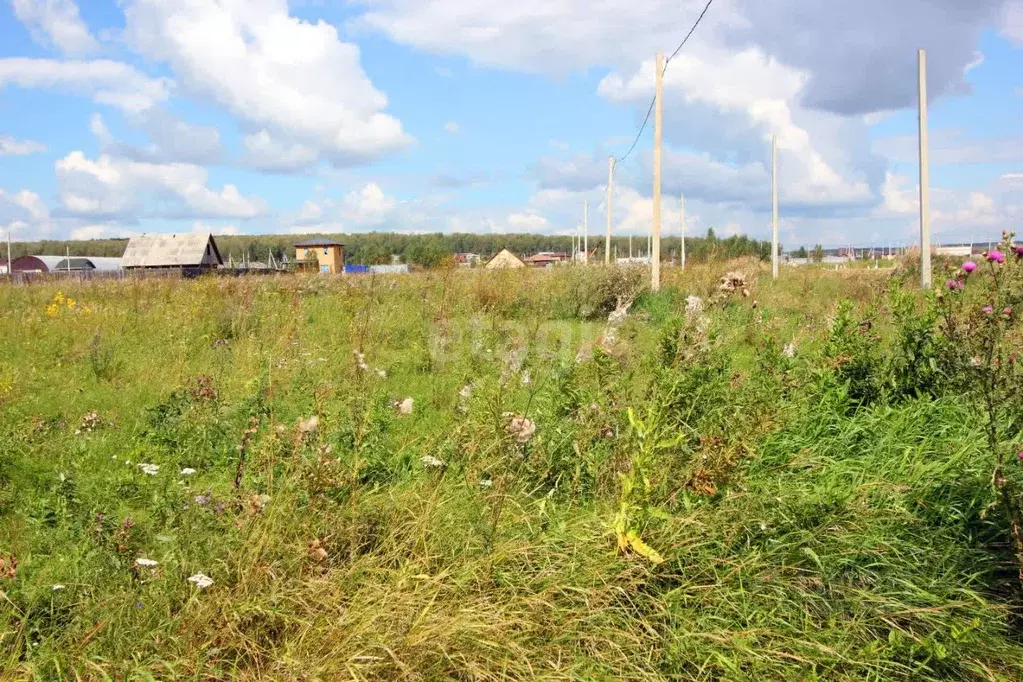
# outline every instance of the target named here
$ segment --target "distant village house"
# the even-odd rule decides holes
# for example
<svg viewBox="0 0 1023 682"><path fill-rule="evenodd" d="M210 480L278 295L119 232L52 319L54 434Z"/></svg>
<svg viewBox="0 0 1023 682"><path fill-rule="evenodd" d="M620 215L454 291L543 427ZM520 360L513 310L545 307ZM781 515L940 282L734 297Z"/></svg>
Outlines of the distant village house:
<svg viewBox="0 0 1023 682"><path fill-rule="evenodd" d="M342 273L344 268L344 245L328 238L312 238L294 244L296 251L296 262L299 268L314 268L323 274L335 274Z"/></svg>
<svg viewBox="0 0 1023 682"><path fill-rule="evenodd" d="M146 235L131 238L121 260L122 267L127 271L166 270L179 270L184 274L196 274L215 269L224 264L215 240L210 232L196 234L168 234Z"/></svg>
<svg viewBox="0 0 1023 682"><path fill-rule="evenodd" d="M525 259L525 264L535 267L546 267L569 262L571 259L569 254L565 252L541 252Z"/></svg>

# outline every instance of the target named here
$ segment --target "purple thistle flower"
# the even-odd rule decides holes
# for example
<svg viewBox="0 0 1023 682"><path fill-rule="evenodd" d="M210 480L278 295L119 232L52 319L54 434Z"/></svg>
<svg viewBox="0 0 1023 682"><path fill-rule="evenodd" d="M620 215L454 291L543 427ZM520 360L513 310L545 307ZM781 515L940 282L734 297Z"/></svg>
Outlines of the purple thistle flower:
<svg viewBox="0 0 1023 682"><path fill-rule="evenodd" d="M1005 255L999 250L995 249L990 251L987 256L988 261L998 263L1005 263Z"/></svg>
<svg viewBox="0 0 1023 682"><path fill-rule="evenodd" d="M1014 250L1017 257L1018 258L1023 258L1023 245L1019 245L1021 246L1016 246Z"/></svg>
<svg viewBox="0 0 1023 682"><path fill-rule="evenodd" d="M977 269L977 265L974 261L968 261L963 264L962 269L967 273L971 273Z"/></svg>
<svg viewBox="0 0 1023 682"><path fill-rule="evenodd" d="M1002 312L1003 316L1007 318L1011 317L1013 312L1011 307L1005 307Z"/></svg>
<svg viewBox="0 0 1023 682"><path fill-rule="evenodd" d="M1022 463L1023 461L1023 450L1022 450L1018 453L1017 457Z"/></svg>
<svg viewBox="0 0 1023 682"><path fill-rule="evenodd" d="M964 289L964 285L960 280L952 279L947 281L946 285L949 290L954 291Z"/></svg>
<svg viewBox="0 0 1023 682"><path fill-rule="evenodd" d="M988 314L992 314L994 310L992 306L988 305L989 306L985 306L982 310L983 313Z"/></svg>

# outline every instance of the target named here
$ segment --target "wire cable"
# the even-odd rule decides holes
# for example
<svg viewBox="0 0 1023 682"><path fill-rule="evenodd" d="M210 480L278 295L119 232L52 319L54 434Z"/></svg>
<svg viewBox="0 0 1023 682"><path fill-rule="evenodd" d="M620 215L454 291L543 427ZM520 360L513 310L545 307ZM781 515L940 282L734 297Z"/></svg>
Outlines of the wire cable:
<svg viewBox="0 0 1023 682"><path fill-rule="evenodd" d="M671 60L676 57L681 50L689 40L701 22L708 11L714 0L708 0L703 10L700 14L690 30L678 46L666 60L662 69L662 76L664 75ZM614 159L617 164L625 161L629 157L636 147L648 123L656 101L656 95L652 98L640 129L628 151L622 157Z"/></svg>

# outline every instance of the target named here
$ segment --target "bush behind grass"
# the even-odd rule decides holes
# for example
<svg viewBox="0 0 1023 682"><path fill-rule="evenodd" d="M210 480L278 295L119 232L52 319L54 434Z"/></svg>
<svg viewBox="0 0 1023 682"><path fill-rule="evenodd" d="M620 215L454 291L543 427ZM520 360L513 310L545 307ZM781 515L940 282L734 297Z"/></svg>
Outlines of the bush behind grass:
<svg viewBox="0 0 1023 682"><path fill-rule="evenodd" d="M967 403L907 359L906 346L929 358L915 315L880 274L793 271L777 284L758 277L750 298L716 297L716 281L727 265L666 272L664 292L643 294L639 277L595 268L549 272L435 273L407 278L231 280L93 284L62 292L83 305L48 316L56 286L2 288L3 341L0 353L0 557L19 562L12 580L0 576L0 664L5 679L634 679L906 679L1019 679L1023 674L1016 624L1017 585L999 511L994 509L981 427ZM613 520L622 520L662 561L616 548ZM639 296L611 343L602 319L623 299ZM508 431L510 415L535 421L536 434L521 444ZM702 320L685 314L684 299L693 293L706 299ZM215 579L202 591L185 580L199 571ZM392 404L413 397L413 413L402 415ZM139 470L141 462L161 467L154 477ZM153 569L135 565L139 556L159 561ZM629 408L649 435L630 425Z"/></svg>

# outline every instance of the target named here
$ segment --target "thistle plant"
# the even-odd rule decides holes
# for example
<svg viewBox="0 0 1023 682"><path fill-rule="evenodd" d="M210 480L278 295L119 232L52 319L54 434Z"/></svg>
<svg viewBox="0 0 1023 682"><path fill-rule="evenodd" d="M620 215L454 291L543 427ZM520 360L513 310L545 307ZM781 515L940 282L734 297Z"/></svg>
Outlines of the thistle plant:
<svg viewBox="0 0 1023 682"><path fill-rule="evenodd" d="M1023 453L1019 452L1023 428L1020 409L1023 405L1023 371L1019 357L1023 330L1019 322L1019 313L1023 304L1023 247L1014 243L1015 234L1004 232L1002 243L984 254L981 262L967 261L951 275L938 299L942 317L941 330L949 342L951 368L960 379L964 393L974 399L983 411L987 447L992 459L992 488L995 495L993 506L1001 506L1008 520L1022 580L1023 571Z"/></svg>

